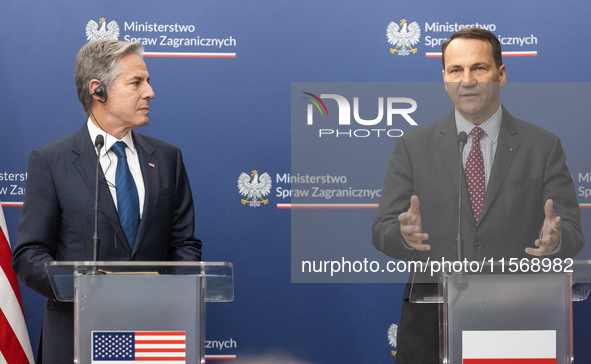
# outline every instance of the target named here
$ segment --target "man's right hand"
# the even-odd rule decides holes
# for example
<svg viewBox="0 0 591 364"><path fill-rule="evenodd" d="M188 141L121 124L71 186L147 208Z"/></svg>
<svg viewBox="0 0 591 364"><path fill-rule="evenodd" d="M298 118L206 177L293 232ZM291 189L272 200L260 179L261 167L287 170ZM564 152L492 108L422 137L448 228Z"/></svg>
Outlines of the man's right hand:
<svg viewBox="0 0 591 364"><path fill-rule="evenodd" d="M421 243L429 238L428 234L422 232L422 225L419 207L420 207L418 196L414 195L410 199L411 205L408 211L399 215L398 218L400 222L400 228L403 239L407 246L418 251L429 251L431 247L427 244Z"/></svg>

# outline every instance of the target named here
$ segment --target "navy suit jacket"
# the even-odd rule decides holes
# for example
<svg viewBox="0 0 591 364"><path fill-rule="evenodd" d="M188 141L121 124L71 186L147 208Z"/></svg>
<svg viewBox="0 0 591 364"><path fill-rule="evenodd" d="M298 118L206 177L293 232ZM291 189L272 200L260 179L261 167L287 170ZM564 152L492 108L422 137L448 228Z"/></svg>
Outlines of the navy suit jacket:
<svg viewBox="0 0 591 364"><path fill-rule="evenodd" d="M44 264L50 261L77 261L92 260L92 240L94 233L94 211L96 160L97 156L85 123L78 132L47 144L33 151L30 158L24 203L19 226L17 244L13 253L13 267L20 278L28 287L49 298L43 321L41 354L45 363L68 363L73 361L73 305L56 301ZM120 224L116 207L101 169L100 173L98 230L101 241L98 260L111 261L201 261L201 241L194 237L194 209L192 195L181 154L178 148L154 138L138 134L132 131L145 186L145 197L144 208L133 250L129 245Z"/></svg>

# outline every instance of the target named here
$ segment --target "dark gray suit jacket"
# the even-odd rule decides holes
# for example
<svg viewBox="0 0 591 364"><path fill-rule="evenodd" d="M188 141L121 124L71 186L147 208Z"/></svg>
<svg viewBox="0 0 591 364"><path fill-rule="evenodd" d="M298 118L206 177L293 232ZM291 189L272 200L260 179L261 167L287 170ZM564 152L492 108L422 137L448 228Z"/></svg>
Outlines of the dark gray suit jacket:
<svg viewBox="0 0 591 364"><path fill-rule="evenodd" d="M48 261L75 261L92 260L92 240L94 232L94 214L96 153L85 123L78 132L40 147L31 153L23 208L18 231L18 242L13 254L13 267L20 278L29 287L49 298L43 321L42 344L43 363L73 363L73 305L56 302L44 265ZM101 170L102 183L100 184L98 226L101 243L98 260L113 261L197 261L201 259L201 241L194 237L194 209L192 195L181 154L178 148L159 140L132 132L138 155L146 191L143 214L139 227L134 247L132 251L121 228L116 207Z"/></svg>
<svg viewBox="0 0 591 364"><path fill-rule="evenodd" d="M434 123L411 130L398 139L389 162L377 215L373 225L373 245L389 257L408 260L455 260L458 219L458 195L462 192L462 231L464 255L468 260L532 257L525 253L525 247L535 247L534 242L539 236L545 216L544 205L547 199L553 199L555 213L562 218L562 242L557 257L572 257L580 251L585 243L580 224L580 213L572 177L565 164L565 156L559 138L551 133L524 121L514 118L504 109L496 152L480 217L480 223L476 226L464 174L462 188L459 182L461 167L454 112ZM399 322L397 363L439 363L439 330L437 305L408 303L411 285L407 283ZM429 252L418 252L403 245L398 215L408 211L413 193L419 197L423 231L429 234L429 239L424 242L432 246ZM411 287L415 297L437 294L437 284L416 284ZM414 283L431 282L430 274L410 276Z"/></svg>
<svg viewBox="0 0 591 364"><path fill-rule="evenodd" d="M535 247L534 242L539 236L544 218L544 204L547 199L553 199L555 213L562 218L562 241L558 257L572 257L582 249L584 240L580 224L580 214L573 181L565 162L565 156L559 138L551 133L531 124L513 117L503 108L501 127L494 161L487 188L478 226L475 222L466 182L461 189L463 202L462 215L462 232L466 259L480 261L484 258L532 257L524 253L525 247ZM455 260L455 243L457 234L460 158L454 114L453 110L448 116L434 123L411 130L396 141L394 154L390 158L377 215L373 227L373 243L376 248L391 257L410 260L440 259ZM423 231L430 236L426 243L432 247L429 252L419 252L409 249L402 244L398 215L410 208L410 198L414 193L419 197Z"/></svg>

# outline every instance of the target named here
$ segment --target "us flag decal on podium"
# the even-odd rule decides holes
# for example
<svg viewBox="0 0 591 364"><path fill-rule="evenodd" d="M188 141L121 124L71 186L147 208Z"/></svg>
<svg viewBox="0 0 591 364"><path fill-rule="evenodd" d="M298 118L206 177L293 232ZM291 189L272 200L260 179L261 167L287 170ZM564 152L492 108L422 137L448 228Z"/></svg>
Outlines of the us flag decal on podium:
<svg viewBox="0 0 591 364"><path fill-rule="evenodd" d="M111 331L92 331L92 363L101 364L111 364L137 362L141 361L153 364L178 364L185 363L186 345L186 332L175 332L167 331L163 332L151 331L132 332L122 331L117 332Z"/></svg>
<svg viewBox="0 0 591 364"><path fill-rule="evenodd" d="M462 350L463 364L556 364L556 331L552 330L513 330L509 331L462 331Z"/></svg>

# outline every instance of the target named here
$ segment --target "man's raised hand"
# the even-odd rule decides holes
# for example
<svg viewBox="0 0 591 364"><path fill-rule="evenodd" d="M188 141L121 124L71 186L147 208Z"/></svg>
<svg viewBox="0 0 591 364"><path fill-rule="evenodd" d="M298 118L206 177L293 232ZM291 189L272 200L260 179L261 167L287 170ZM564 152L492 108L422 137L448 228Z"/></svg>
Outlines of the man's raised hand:
<svg viewBox="0 0 591 364"><path fill-rule="evenodd" d="M408 211L399 215L398 217L400 224L401 233L405 243L409 247L419 251L428 251L431 249L430 245L421 243L429 238L428 234L422 232L422 222L419 208L420 206L419 199L415 194L410 199L411 205Z"/></svg>

